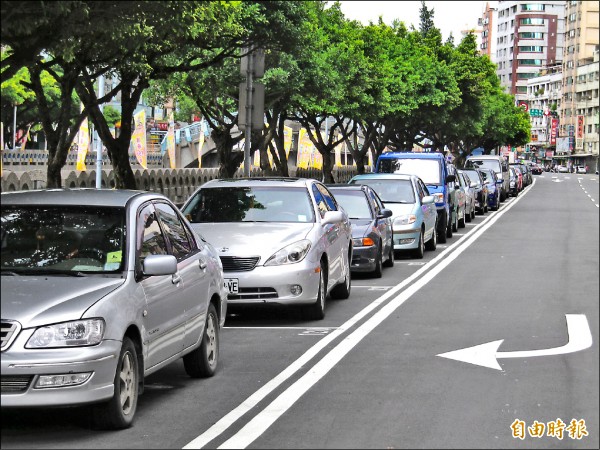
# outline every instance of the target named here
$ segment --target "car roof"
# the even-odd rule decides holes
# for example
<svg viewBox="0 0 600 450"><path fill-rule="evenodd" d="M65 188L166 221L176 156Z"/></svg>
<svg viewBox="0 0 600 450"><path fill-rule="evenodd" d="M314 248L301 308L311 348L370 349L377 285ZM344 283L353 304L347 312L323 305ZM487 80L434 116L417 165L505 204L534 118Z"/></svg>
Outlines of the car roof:
<svg viewBox="0 0 600 450"><path fill-rule="evenodd" d="M404 152L390 152L384 153L379 157L380 159L405 158L432 159L445 159L444 155L440 153L436 152L413 152L408 151Z"/></svg>
<svg viewBox="0 0 600 450"><path fill-rule="evenodd" d="M214 188L234 186L255 187L305 187L317 180L307 178L287 177L246 177L244 178L232 178L214 179L207 182L200 186L202 188Z"/></svg>
<svg viewBox="0 0 600 450"><path fill-rule="evenodd" d="M356 175L351 179L353 180L368 179L372 178L373 179L392 179L405 180L409 180L413 178L417 178L417 176L410 174L388 173L369 173Z"/></svg>
<svg viewBox="0 0 600 450"><path fill-rule="evenodd" d="M3 192L0 197L2 204L39 205L54 205L101 206L124 207L132 198L146 195L154 198L157 196L167 198L160 194L144 191L120 189L71 188L58 188L56 189L43 189L23 191Z"/></svg>

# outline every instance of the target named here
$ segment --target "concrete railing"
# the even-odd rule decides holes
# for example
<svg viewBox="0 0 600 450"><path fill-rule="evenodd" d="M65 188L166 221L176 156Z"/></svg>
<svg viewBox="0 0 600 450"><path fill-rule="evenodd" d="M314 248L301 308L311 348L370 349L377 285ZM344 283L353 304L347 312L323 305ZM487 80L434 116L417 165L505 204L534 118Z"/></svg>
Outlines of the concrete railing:
<svg viewBox="0 0 600 450"><path fill-rule="evenodd" d="M160 168L143 170L133 168L134 176L137 182L138 189L161 193L180 206L196 189L209 180L219 178L217 168L184 168L180 169ZM30 166L25 168L27 170L13 170L13 168L4 166L1 183L2 192L38 189L46 188L46 168L34 168ZM78 171L66 169L61 173L64 188L96 188L96 170ZM355 167L350 167L335 168L333 174L337 183L346 183L357 172ZM321 169L296 169L290 172L290 176L316 179L321 180L323 176ZM102 170L102 179L101 184L103 188L115 188L113 169L106 170ZM260 169L252 169L250 177L262 177L265 173ZM233 178L240 178L244 177L243 170L239 169Z"/></svg>

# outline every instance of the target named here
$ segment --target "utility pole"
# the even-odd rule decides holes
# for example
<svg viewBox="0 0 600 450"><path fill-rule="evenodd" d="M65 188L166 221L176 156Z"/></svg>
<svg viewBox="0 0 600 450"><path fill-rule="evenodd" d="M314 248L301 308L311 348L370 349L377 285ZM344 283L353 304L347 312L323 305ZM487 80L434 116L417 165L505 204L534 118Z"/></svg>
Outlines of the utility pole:
<svg viewBox="0 0 600 450"><path fill-rule="evenodd" d="M96 132L98 141L97 144L96 167L96 189L101 189L102 171L102 149L103 145L98 132ZM105 80L104 76L100 75L98 82L98 97L99 99L104 96ZM103 114L103 104L100 104L99 107L101 114Z"/></svg>
<svg viewBox="0 0 600 450"><path fill-rule="evenodd" d="M241 74L246 77L246 81L241 83L239 91L238 129L245 131L244 160L244 176L249 177L250 173L251 157L250 153L251 147L251 132L254 130L262 130L264 123L264 84L254 81L254 77L261 77L264 73L264 50L255 48L252 46L242 49L242 53L247 53L247 55L241 58L241 64L240 68Z"/></svg>

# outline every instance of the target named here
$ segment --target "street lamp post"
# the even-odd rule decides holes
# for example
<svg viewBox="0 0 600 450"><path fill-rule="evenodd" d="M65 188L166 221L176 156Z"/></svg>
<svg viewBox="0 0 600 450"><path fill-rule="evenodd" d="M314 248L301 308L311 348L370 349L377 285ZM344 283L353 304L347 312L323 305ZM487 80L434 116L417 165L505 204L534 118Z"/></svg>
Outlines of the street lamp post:
<svg viewBox="0 0 600 450"><path fill-rule="evenodd" d="M98 132L97 133L97 137L98 141L97 143L96 166L96 189L101 189L102 171L102 149L103 145ZM104 96L105 80L103 75L101 75L98 80L99 87L98 88L98 98L102 98ZM103 104L100 104L99 107L101 114L103 114Z"/></svg>

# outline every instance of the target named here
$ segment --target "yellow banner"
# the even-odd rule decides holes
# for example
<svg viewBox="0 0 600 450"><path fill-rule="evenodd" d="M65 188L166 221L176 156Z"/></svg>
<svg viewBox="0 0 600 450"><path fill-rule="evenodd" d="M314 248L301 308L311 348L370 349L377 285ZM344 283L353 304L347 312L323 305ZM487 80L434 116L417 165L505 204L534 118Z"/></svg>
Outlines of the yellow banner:
<svg viewBox="0 0 600 450"><path fill-rule="evenodd" d="M200 130L198 146L198 168L202 168L202 149L204 144L205 138L204 131Z"/></svg>
<svg viewBox="0 0 600 450"><path fill-rule="evenodd" d="M342 140L341 142L342 137L339 133L337 139L341 141L340 142L335 148L335 166L338 167L342 167L342 157L341 159L342 150L345 144Z"/></svg>
<svg viewBox="0 0 600 450"><path fill-rule="evenodd" d="M297 167L307 169L311 161L311 152L314 147L307 134L306 129L302 128L299 133L298 151L297 160Z"/></svg>
<svg viewBox="0 0 600 450"><path fill-rule="evenodd" d="M90 146L89 127L88 120L86 117L81 124L78 134L77 145L77 159L76 170L81 171L86 171L85 159Z"/></svg>
<svg viewBox="0 0 600 450"><path fill-rule="evenodd" d="M285 126L284 127L284 148L286 156L286 158L289 157L289 153L292 145L292 135L293 131L291 127Z"/></svg>
<svg viewBox="0 0 600 450"><path fill-rule="evenodd" d="M144 109L134 115L135 130L132 134L132 142L136 158L140 164L145 169L147 169L147 159L146 136L146 111Z"/></svg>

